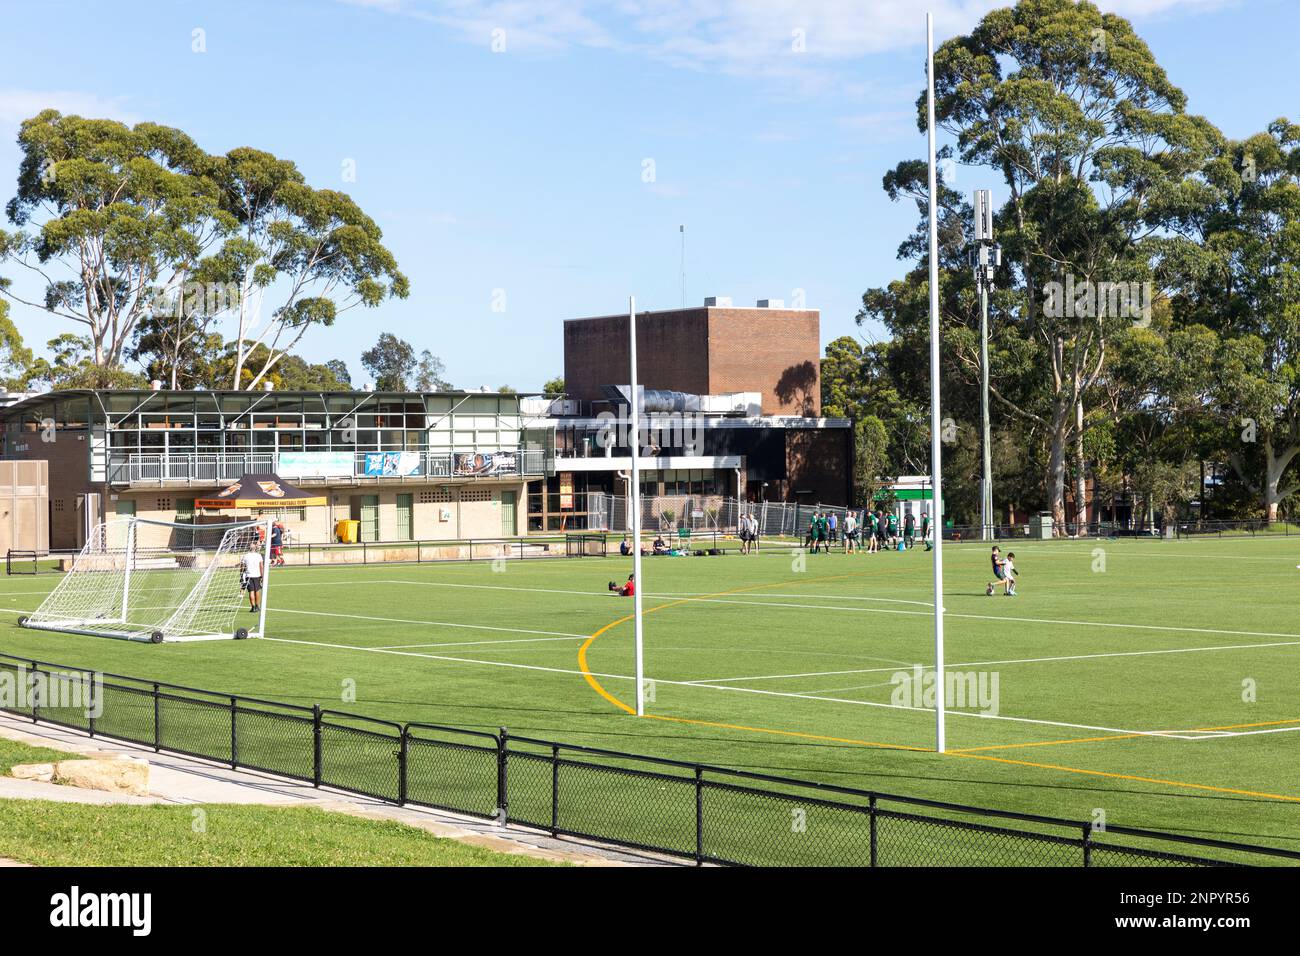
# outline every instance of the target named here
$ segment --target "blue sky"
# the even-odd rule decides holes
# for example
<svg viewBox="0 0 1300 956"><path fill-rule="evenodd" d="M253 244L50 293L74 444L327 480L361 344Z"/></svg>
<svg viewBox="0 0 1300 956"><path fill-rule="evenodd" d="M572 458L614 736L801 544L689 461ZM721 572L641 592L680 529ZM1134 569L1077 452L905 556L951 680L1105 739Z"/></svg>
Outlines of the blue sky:
<svg viewBox="0 0 1300 956"><path fill-rule="evenodd" d="M566 318L622 311L630 293L644 309L672 308L681 302L679 225L686 225L686 301L727 294L739 305L764 297L803 300L821 311L823 343L843 334L872 335L853 321L863 291L900 274L894 251L916 220L913 207L891 204L880 189L881 176L901 159L924 156L912 113L924 80L924 5L898 0L529 0L289 0L285 2L5 2L0 5L5 37L0 69L0 194L11 197L19 155L13 141L19 121L43 108L178 126L213 153L248 144L294 160L313 186L346 189L376 221L412 285L411 298L345 314L333 329L313 331L298 350L313 362L342 356L360 382L359 354L387 330L441 356L454 385L534 389L562 370L561 322ZM1106 0L1098 5L1128 15L1190 103L1232 137L1251 134L1281 114L1300 119L1293 43L1300 30L1300 5L1285 0ZM994 2L935 0L936 42L969 29ZM70 327L38 311L14 305L13 316L29 344L37 346ZM978 170L956 169L958 188L999 187ZM343 181L346 161L355 162L356 182ZM201 30L206 52L193 52L195 30Z"/></svg>

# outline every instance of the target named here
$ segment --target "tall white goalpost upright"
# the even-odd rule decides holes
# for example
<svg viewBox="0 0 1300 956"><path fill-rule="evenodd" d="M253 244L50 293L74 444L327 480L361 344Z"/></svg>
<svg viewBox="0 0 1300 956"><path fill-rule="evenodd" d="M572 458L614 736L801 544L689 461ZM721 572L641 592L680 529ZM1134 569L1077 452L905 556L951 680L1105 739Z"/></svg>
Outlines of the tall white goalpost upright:
<svg viewBox="0 0 1300 956"><path fill-rule="evenodd" d="M268 518L207 524L173 523L126 516L97 525L66 574L35 611L19 619L19 624L32 629L85 634L157 643L259 637L265 633L267 579L269 575L271 522ZM247 614L242 572L245 555L257 552L263 557L263 594L256 625L240 626L240 612Z"/></svg>
<svg viewBox="0 0 1300 956"><path fill-rule="evenodd" d="M936 151L933 14L926 13L927 44L927 118L928 140L929 237L930 362L932 418L931 448L935 539L933 555L936 730L936 752L945 753L945 705L943 577L942 555L943 521L941 469L941 416L939 347L940 341L938 271L937 208L939 199L936 170Z"/></svg>
<svg viewBox="0 0 1300 956"><path fill-rule="evenodd" d="M635 297L629 296L630 371L630 387L631 427L628 433L631 457L631 518L633 526L633 593L634 601L635 711L637 716L644 716L644 683L642 594L643 589L641 551L641 497L639 477L639 429L641 413L641 402L638 384Z"/></svg>

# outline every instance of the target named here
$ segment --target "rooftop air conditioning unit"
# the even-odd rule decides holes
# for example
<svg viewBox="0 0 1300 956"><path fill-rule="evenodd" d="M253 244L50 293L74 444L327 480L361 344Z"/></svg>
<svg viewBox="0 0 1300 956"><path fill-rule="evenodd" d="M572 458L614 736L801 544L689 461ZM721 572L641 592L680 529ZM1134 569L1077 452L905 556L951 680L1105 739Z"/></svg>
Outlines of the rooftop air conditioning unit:
<svg viewBox="0 0 1300 956"><path fill-rule="evenodd" d="M732 298L728 296L713 296L707 297L704 301L705 307L711 307L726 308L732 306Z"/></svg>

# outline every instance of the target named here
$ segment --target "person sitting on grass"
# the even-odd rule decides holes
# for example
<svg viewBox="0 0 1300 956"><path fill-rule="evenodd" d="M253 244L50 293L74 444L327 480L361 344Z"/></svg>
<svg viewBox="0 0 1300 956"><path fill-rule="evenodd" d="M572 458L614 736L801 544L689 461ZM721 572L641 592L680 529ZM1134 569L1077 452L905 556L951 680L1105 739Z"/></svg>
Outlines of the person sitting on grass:
<svg viewBox="0 0 1300 956"><path fill-rule="evenodd" d="M663 555L668 554L670 550L662 537L662 534L658 535L653 543L653 554L658 555Z"/></svg>
<svg viewBox="0 0 1300 956"><path fill-rule="evenodd" d="M619 549L621 556L628 556L631 552L631 546L626 536L625 535L620 544Z"/></svg>
<svg viewBox="0 0 1300 956"><path fill-rule="evenodd" d="M609 591L619 596L633 596L635 593L635 588L634 575L630 573L626 583L620 587L616 582L612 581L608 582L608 587Z"/></svg>

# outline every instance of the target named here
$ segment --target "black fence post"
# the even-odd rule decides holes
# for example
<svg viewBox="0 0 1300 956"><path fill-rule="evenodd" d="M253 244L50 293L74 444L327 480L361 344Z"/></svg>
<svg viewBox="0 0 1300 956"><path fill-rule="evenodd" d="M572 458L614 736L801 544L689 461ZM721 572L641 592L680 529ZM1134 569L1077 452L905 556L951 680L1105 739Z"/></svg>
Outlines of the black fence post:
<svg viewBox="0 0 1300 956"><path fill-rule="evenodd" d="M237 736L237 698L232 696L230 700L231 730L231 752L230 763L231 769L237 769L238 763Z"/></svg>
<svg viewBox="0 0 1300 956"><path fill-rule="evenodd" d="M88 688L87 697L87 706L88 728L89 736L94 739L96 722L95 711L95 686L93 678L85 682Z"/></svg>
<svg viewBox="0 0 1300 956"><path fill-rule="evenodd" d="M878 867L878 833L877 810L877 797L874 793L869 796L868 806L869 826L869 849L870 867Z"/></svg>
<svg viewBox="0 0 1300 956"><path fill-rule="evenodd" d="M154 717L154 746L155 752L161 751L161 727L160 688L158 683L154 681L152 690Z"/></svg>
<svg viewBox="0 0 1300 956"><path fill-rule="evenodd" d="M319 704L313 704L313 786L317 788L321 787L323 768L322 735L322 712Z"/></svg>
<svg viewBox="0 0 1300 956"><path fill-rule="evenodd" d="M1092 827L1090 823L1083 826L1083 867L1092 867L1091 857L1092 853Z"/></svg>
<svg viewBox="0 0 1300 956"><path fill-rule="evenodd" d="M398 755L399 761L399 794L398 801L399 805L407 804L408 784L408 760L409 754L408 739L408 726L404 724L401 729Z"/></svg>
<svg viewBox="0 0 1300 956"><path fill-rule="evenodd" d="M695 808L696 826L695 861L697 866L702 866L704 862L704 835L703 830L704 824L703 801L703 766L695 765Z"/></svg>
<svg viewBox="0 0 1300 956"><path fill-rule="evenodd" d="M508 822L508 781L507 768L508 730L501 726L498 739L497 798L498 824L504 825Z"/></svg>
<svg viewBox="0 0 1300 956"><path fill-rule="evenodd" d="M551 818L551 835L554 837L558 836L559 773L560 748L558 743L552 743L552 795Z"/></svg>
<svg viewBox="0 0 1300 956"><path fill-rule="evenodd" d="M32 708L32 720L34 724L39 723L40 696L38 679L40 674L39 668L37 662L32 661L28 680L29 696Z"/></svg>

